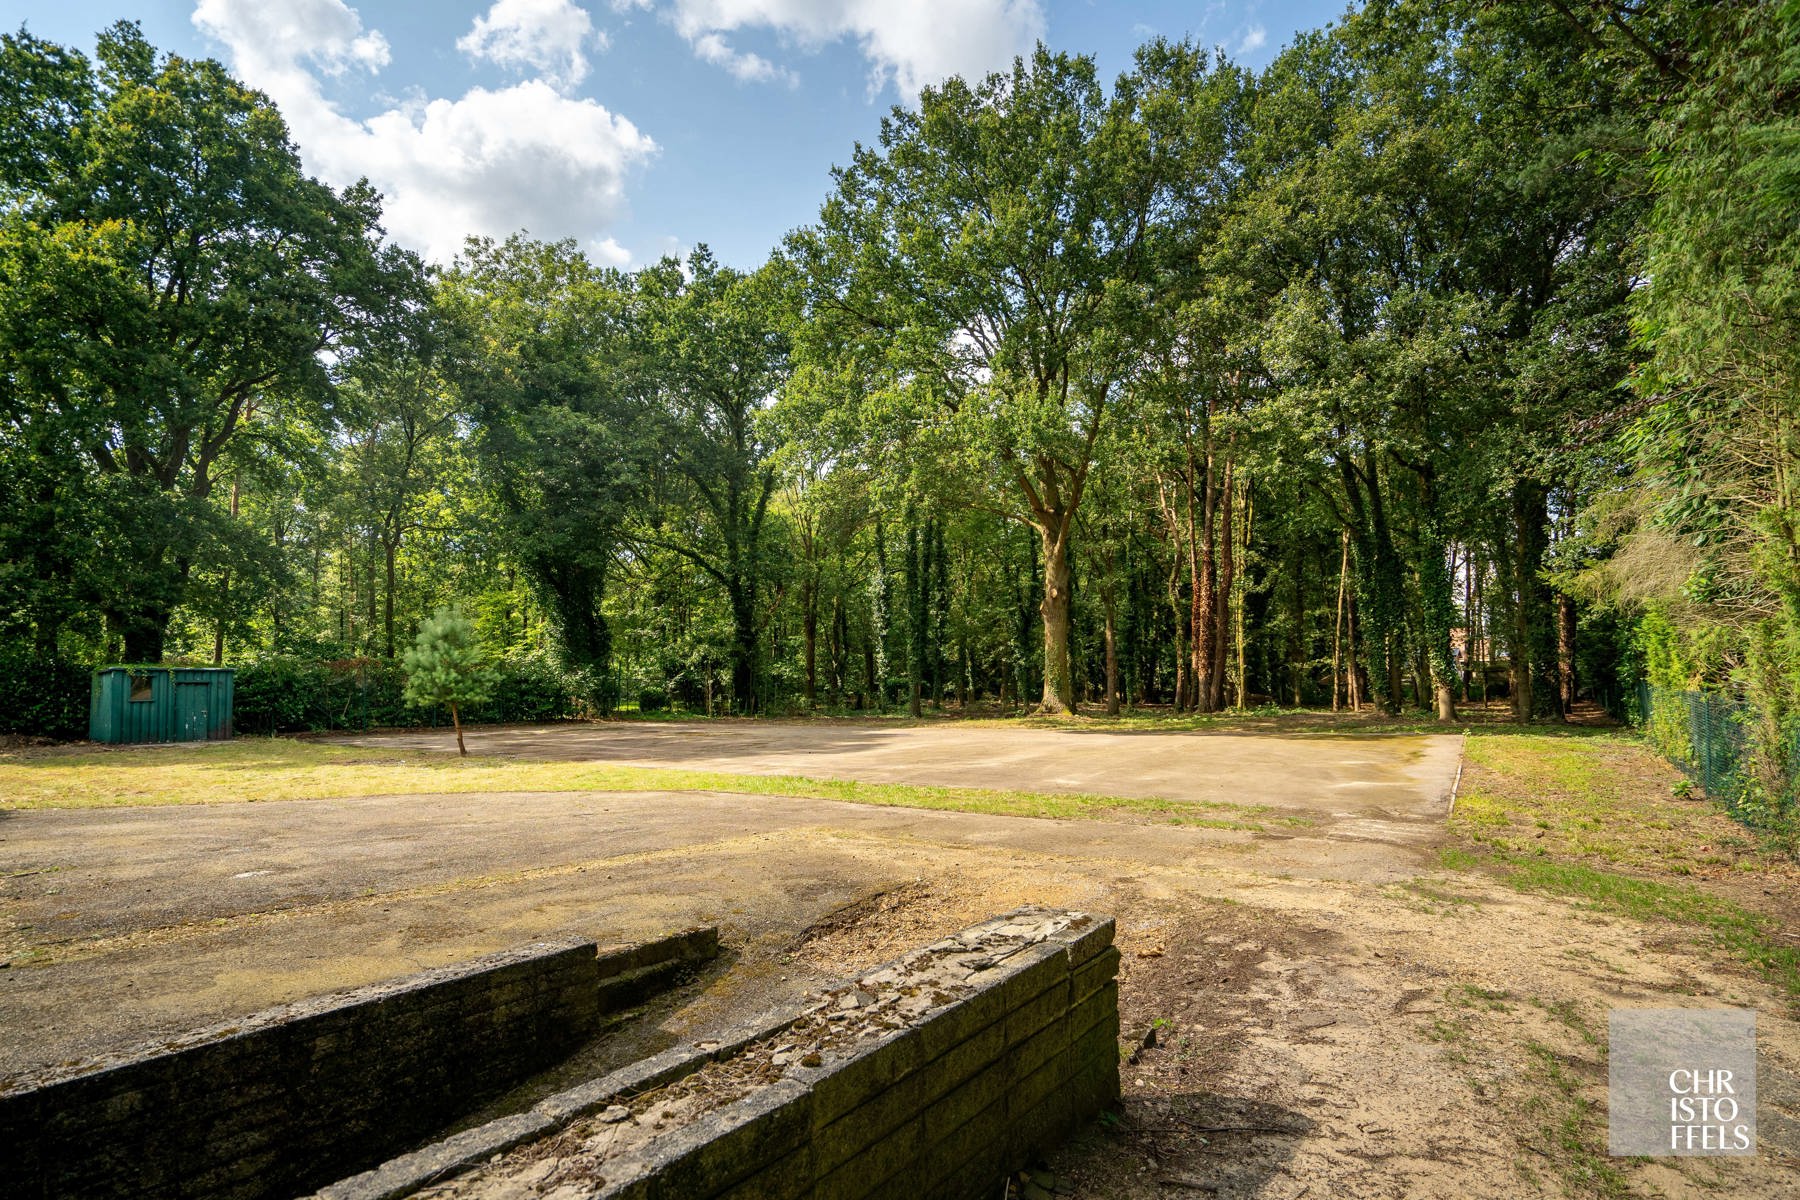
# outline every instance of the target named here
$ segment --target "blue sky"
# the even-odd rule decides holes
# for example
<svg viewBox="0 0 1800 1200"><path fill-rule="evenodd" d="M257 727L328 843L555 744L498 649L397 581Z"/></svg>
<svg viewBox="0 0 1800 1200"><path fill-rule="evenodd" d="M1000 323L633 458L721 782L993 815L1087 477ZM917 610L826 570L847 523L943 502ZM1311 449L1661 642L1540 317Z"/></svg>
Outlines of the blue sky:
<svg viewBox="0 0 1800 1200"><path fill-rule="evenodd" d="M89 50L95 32L119 18L136 19L159 49L217 57L279 103L311 172L338 185L366 174L387 196L388 229L395 238L443 262L467 232L499 236L522 227L541 237L574 237L597 259L631 266L705 242L728 264L754 267L789 229L812 220L829 186L829 168L847 159L855 141L874 141L882 114L950 73L974 74L1000 66L1041 38L1054 48L1093 54L1108 78L1127 66L1134 46L1157 33L1220 45L1249 66L1262 67L1294 33L1337 18L1345 0L1117 0L445 0L436 4L365 0L0 0L0 25Z"/></svg>

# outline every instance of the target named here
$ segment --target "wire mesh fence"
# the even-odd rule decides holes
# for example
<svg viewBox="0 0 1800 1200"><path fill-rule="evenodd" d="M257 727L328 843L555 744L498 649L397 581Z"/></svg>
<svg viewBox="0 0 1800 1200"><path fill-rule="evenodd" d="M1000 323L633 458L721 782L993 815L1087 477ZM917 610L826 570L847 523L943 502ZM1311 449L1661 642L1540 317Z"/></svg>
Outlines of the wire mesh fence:
<svg viewBox="0 0 1800 1200"><path fill-rule="evenodd" d="M1800 759L1800 745L1788 745L1779 764L1756 764L1753 730L1760 716L1750 704L1716 694L1660 688L1640 682L1637 697L1638 719L1651 743L1709 797L1746 824L1762 826L1793 815L1797 783L1792 768ZM1777 776L1771 788L1770 774Z"/></svg>

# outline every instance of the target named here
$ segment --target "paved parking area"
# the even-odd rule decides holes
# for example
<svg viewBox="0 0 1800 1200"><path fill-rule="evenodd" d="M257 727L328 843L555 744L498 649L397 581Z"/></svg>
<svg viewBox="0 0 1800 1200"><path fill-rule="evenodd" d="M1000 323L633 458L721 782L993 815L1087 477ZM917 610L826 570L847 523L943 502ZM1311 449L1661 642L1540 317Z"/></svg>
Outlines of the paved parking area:
<svg viewBox="0 0 1800 1200"><path fill-rule="evenodd" d="M1441 818L1456 771L1461 740L1456 736L1124 732L943 723L911 725L869 721L604 723L478 730L468 733L469 753L698 769L765 775L791 775L931 785L1076 792L1267 805L1322 813ZM453 734L433 731L335 739L352 744L442 750L454 748Z"/></svg>
<svg viewBox="0 0 1800 1200"><path fill-rule="evenodd" d="M771 968L788 942L841 906L875 890L926 879L961 892L972 910L1034 901L1116 909L1123 893L1201 894L1234 877L1388 882L1423 870L1439 832L1459 754L1456 737L1271 737L1200 734L1130 734L980 727L769 723L565 726L471 731L471 753L930 784L1074 791L1267 805L1305 820L1236 828L1023 818L715 792L541 792L322 798L268 803L0 812L0 860L9 943L32 947L30 959L0 973L0 1079L120 1049L300 997L386 978L563 933L621 942L700 922L716 923L755 969L731 973L719 1011L774 999L806 982ZM361 743L443 750L449 735L414 734L355 739Z"/></svg>

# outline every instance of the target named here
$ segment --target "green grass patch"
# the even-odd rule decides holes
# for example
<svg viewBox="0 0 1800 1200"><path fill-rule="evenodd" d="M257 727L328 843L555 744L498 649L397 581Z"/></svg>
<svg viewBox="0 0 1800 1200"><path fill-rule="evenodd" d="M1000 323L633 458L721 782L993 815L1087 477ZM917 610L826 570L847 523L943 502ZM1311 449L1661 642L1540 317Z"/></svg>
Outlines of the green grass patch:
<svg viewBox="0 0 1800 1200"><path fill-rule="evenodd" d="M1101 795L931 786L584 763L475 757L463 759L436 752L388 750L276 738L165 746L21 752L0 757L0 809L83 808L253 802L431 793L607 791L698 791L797 797L889 806L1063 819L1120 819L1262 831L1265 806Z"/></svg>
<svg viewBox="0 0 1800 1200"><path fill-rule="evenodd" d="M1582 1094L1580 1080L1568 1070L1556 1050L1536 1042L1525 1043L1530 1065L1525 1078L1540 1090L1525 1102L1526 1113L1536 1125L1537 1150L1552 1163L1569 1196L1624 1197L1631 1194L1630 1184L1604 1147L1604 1123L1593 1103Z"/></svg>
<svg viewBox="0 0 1800 1200"><path fill-rule="evenodd" d="M1472 1008L1502 1013L1511 1011L1512 994L1506 990L1490 989L1470 984L1462 984L1446 989L1445 999L1451 1006L1461 1008Z"/></svg>
<svg viewBox="0 0 1800 1200"><path fill-rule="evenodd" d="M1712 943L1749 963L1787 993L1791 1003L1800 1007L1800 949L1785 938L1778 922L1690 884L1667 882L1603 870L1577 863L1532 856L1498 855L1485 861L1514 889L1572 899L1591 911L1628 917L1643 922L1666 920L1701 930Z"/></svg>
<svg viewBox="0 0 1800 1200"><path fill-rule="evenodd" d="M1448 870L1493 869L1514 889L1567 898L1591 910L1644 922L1669 921L1689 928L1758 969L1800 1006L1800 954L1779 913L1755 912L1705 887L1706 877L1766 871L1785 879L1793 864L1777 845L1762 843L1711 804L1678 798L1675 775L1635 733L1596 730L1585 737L1515 736L1503 739L1478 731L1467 739L1465 781L1449 823L1467 841L1440 851L1440 865Z"/></svg>
<svg viewBox="0 0 1800 1200"><path fill-rule="evenodd" d="M1448 906L1479 907L1480 901L1475 897L1459 892L1448 891L1430 882L1415 879L1404 882L1400 886L1403 890L1423 899Z"/></svg>
<svg viewBox="0 0 1800 1200"><path fill-rule="evenodd" d="M1756 834L1737 824L1716 805L1679 796L1680 777L1632 731L1597 730L1580 737L1559 737L1537 732L1501 737L1483 728L1471 731L1465 749L1467 770L1450 825L1474 840L1510 852L1547 850L1565 856L1678 875L1708 875L1723 869L1756 869L1769 862L1792 862L1792 854L1776 837Z"/></svg>
<svg viewBox="0 0 1800 1200"><path fill-rule="evenodd" d="M1445 846L1439 852L1439 865L1447 870L1457 871L1473 869L1484 864L1488 860L1480 855L1457 846Z"/></svg>
<svg viewBox="0 0 1800 1200"><path fill-rule="evenodd" d="M1595 909L1627 915L1640 920L1667 919L1705 929L1714 943L1743 959L1787 992L1791 1002L1800 1006L1800 949L1785 939L1775 920L1689 885L1665 883L1586 868L1580 865L1528 860L1509 867L1509 881L1514 887L1581 898Z"/></svg>

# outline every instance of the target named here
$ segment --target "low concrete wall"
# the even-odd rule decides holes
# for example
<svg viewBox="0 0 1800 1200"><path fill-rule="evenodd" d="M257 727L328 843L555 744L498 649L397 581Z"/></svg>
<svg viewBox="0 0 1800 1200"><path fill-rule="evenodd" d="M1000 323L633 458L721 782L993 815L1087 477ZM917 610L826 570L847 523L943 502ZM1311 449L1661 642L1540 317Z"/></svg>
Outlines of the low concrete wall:
<svg viewBox="0 0 1800 1200"><path fill-rule="evenodd" d="M323 1190L322 1200L393 1200L435 1183L444 1197L527 1196L567 1183L585 1183L593 1196L625 1198L808 1197L817 1200L993 1196L1005 1176L1119 1099L1117 963L1111 920L1029 908L984 923L828 991L811 1006L754 1024L721 1044L679 1048ZM704 1095L710 1070L764 1075L774 1081L665 1131L666 1094L683 1088ZM583 1161L614 1130L638 1118L655 1123L624 1152Z"/></svg>
<svg viewBox="0 0 1800 1200"><path fill-rule="evenodd" d="M592 941L543 943L391 982L288 1005L75 1073L30 1080L0 1096L1 1194L23 1197L190 1197L247 1200L292 1196L386 1157L441 1128L508 1087L557 1061L594 1034L606 1014L717 950L716 930L707 929L601 955Z"/></svg>

